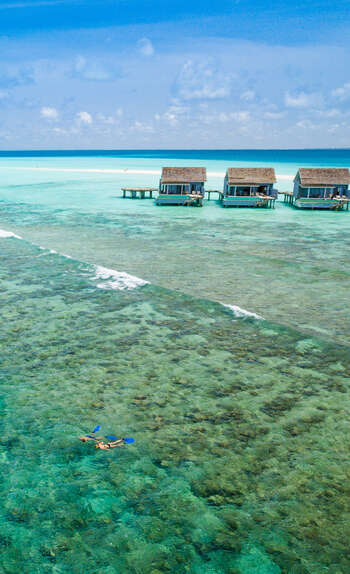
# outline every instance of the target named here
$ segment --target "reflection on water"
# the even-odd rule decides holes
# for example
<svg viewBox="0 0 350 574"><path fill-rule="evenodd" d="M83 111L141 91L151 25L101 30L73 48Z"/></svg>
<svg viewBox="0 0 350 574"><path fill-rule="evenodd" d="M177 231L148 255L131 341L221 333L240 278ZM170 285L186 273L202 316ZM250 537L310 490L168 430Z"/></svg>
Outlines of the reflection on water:
<svg viewBox="0 0 350 574"><path fill-rule="evenodd" d="M213 302L149 285L121 290L97 287L95 268L41 249L15 238L0 239L0 301L2 312L0 331L2 426L1 432L2 488L1 520L2 570L6 573L25 571L44 573L158 574L166 572L200 574L255 574L349 572L349 445L348 440L350 363L349 350L267 321L237 317L231 310ZM136 444L107 452L95 450L91 444L81 444L76 437L100 423L105 433L136 437Z"/></svg>

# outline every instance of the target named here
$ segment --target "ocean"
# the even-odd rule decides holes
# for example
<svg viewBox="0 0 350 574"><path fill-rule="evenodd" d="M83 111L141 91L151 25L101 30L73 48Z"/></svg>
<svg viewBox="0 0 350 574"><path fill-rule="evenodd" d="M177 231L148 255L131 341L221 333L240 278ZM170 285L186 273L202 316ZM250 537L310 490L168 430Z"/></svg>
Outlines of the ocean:
<svg viewBox="0 0 350 574"><path fill-rule="evenodd" d="M350 212L308 212L295 209L278 200L275 209L224 209L214 200L205 202L203 208L156 206L152 200L122 199L121 186L157 186L162 165L204 165L208 171L208 188L219 188L227 166L270 166L276 169L279 191L289 190L298 167L349 167L350 150L176 151L70 152L0 152L0 374L2 490L0 567L5 573L130 574L292 574L349 573L350 447L346 439L349 427L350 339L348 304L350 269ZM91 443L81 443L77 437L92 430L99 423L103 434L135 437L135 444L108 451L96 450Z"/></svg>

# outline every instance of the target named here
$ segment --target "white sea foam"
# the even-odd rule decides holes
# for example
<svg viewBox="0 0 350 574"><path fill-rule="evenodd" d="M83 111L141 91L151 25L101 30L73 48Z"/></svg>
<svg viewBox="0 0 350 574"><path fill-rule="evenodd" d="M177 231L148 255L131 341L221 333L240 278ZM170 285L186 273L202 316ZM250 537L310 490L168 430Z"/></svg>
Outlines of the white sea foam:
<svg viewBox="0 0 350 574"><path fill-rule="evenodd" d="M125 272L121 272L111 269L106 268L102 266L95 266L95 276L92 278L95 280L104 280L98 283L97 282L97 287L102 289L129 290L148 284L149 282L135 276L133 276Z"/></svg>
<svg viewBox="0 0 350 574"><path fill-rule="evenodd" d="M124 168L120 169L85 168L59 168L51 167L7 166L0 166L0 169L9 169L21 171L32 171L53 172L76 173L98 173L132 175L155 175L160 176L161 172L160 170L144 170ZM292 181L295 175L291 174L276 174L277 179L282 180ZM222 178L225 176L225 172L208 171L208 177L218 177Z"/></svg>
<svg viewBox="0 0 350 574"><path fill-rule="evenodd" d="M127 273L107 268L102 266L97 265L93 266L96 274L91 278L95 281L100 281L96 286L101 289L126 290L130 290L150 283L147 281ZM73 259L70 255L59 253L52 249L41 246L37 246L43 252L36 257L39 257L52 254L69 259ZM24 239L12 232L0 229L0 238L8 238L15 237L13 238Z"/></svg>
<svg viewBox="0 0 350 574"><path fill-rule="evenodd" d="M4 230L0 229L0 238L9 238L13 237L18 239L22 239L21 237L17 235L12 232L11 232Z"/></svg>
<svg viewBox="0 0 350 574"><path fill-rule="evenodd" d="M228 308L231 309L236 317L241 318L248 317L257 319L261 320L265 319L261 316L253 312L251 312L240 307L236 305L222 304L223 306Z"/></svg>

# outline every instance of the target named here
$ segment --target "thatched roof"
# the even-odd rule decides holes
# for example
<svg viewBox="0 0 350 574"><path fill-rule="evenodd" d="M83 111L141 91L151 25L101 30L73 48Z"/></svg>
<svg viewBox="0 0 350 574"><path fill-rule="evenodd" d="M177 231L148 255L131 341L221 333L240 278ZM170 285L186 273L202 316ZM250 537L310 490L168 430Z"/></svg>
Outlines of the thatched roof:
<svg viewBox="0 0 350 574"><path fill-rule="evenodd" d="M181 183L202 182L206 181L206 168L198 167L164 167L162 170L161 183Z"/></svg>
<svg viewBox="0 0 350 574"><path fill-rule="evenodd" d="M306 187L336 185L343 185L350 184L350 174L349 169L345 168L300 168L298 171L302 187Z"/></svg>
<svg viewBox="0 0 350 574"><path fill-rule="evenodd" d="M227 173L228 181L229 185L240 184L249 184L256 185L274 183L276 182L275 170L272 168L228 168Z"/></svg>

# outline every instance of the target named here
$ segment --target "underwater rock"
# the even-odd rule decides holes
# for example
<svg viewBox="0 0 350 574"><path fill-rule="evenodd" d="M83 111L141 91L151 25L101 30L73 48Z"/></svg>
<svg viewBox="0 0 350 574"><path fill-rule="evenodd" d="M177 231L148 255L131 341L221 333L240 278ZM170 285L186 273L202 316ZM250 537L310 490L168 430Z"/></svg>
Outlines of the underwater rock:
<svg viewBox="0 0 350 574"><path fill-rule="evenodd" d="M311 339L304 339L297 342L296 347L296 351L301 354L308 353L317 354L321 353L321 348L320 346L315 340Z"/></svg>
<svg viewBox="0 0 350 574"><path fill-rule="evenodd" d="M238 574L281 574L281 571L278 565L273 562L268 556L263 549L253 545L251 543L247 543L243 548L242 552L236 563Z"/></svg>
<svg viewBox="0 0 350 574"><path fill-rule="evenodd" d="M101 401L97 402L91 403L91 406L92 408L100 410L104 408L104 403Z"/></svg>
<svg viewBox="0 0 350 574"><path fill-rule="evenodd" d="M296 396L287 396L281 395L276 397L271 401L265 403L260 409L263 412L267 414L271 417L276 418L295 407L298 400Z"/></svg>

